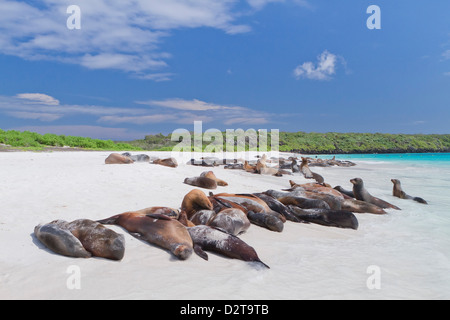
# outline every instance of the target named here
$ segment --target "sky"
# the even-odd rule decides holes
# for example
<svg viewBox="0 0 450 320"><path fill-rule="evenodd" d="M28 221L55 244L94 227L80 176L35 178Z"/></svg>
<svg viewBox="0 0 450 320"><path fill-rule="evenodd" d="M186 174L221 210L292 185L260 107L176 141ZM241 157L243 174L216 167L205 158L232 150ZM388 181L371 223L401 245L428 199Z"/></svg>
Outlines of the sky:
<svg viewBox="0 0 450 320"><path fill-rule="evenodd" d="M202 130L251 129L315 132L450 133L450 1L362 0L220 0L38 0L22 1L0 0L0 129L84 136L103 139L122 140L142 139L149 134L168 134L177 129L194 130L194 121L202 121ZM380 11L367 10L374 4ZM380 28L369 28L378 22Z"/></svg>

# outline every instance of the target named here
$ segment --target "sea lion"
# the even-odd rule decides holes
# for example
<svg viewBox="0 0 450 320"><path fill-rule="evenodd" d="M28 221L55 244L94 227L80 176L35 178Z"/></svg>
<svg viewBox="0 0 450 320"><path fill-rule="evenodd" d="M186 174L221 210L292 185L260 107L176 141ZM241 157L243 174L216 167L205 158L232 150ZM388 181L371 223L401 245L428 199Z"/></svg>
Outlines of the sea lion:
<svg viewBox="0 0 450 320"><path fill-rule="evenodd" d="M401 183L400 180L396 179L391 179L391 182L394 184L393 189L393 195L396 197L403 199L410 199L423 204L427 204L429 203L422 198L418 197L413 197L405 193L402 189Z"/></svg>
<svg viewBox="0 0 450 320"><path fill-rule="evenodd" d="M186 178L184 181L184 183L190 185L202 188L213 190L217 189L217 183L215 180L205 177L193 177L191 178Z"/></svg>
<svg viewBox="0 0 450 320"><path fill-rule="evenodd" d="M174 158L168 158L166 159L156 159L151 163L173 168L179 167L176 159Z"/></svg>
<svg viewBox="0 0 450 320"><path fill-rule="evenodd" d="M121 226L131 234L137 238L160 247L164 249L168 250L180 260L185 260L189 258L193 251L193 242L185 226L178 221L170 218L164 215L156 214L152 214L143 216L139 213L133 212L128 212L105 219L97 222L104 224Z"/></svg>
<svg viewBox="0 0 450 320"><path fill-rule="evenodd" d="M246 172L253 173L257 173L256 166L257 165L252 165L247 161L245 161L243 167Z"/></svg>
<svg viewBox="0 0 450 320"><path fill-rule="evenodd" d="M194 214L198 211L205 209L210 210L214 209L213 205L204 192L198 189L194 189L184 196L181 206L181 209L187 214L187 218L190 220Z"/></svg>
<svg viewBox="0 0 450 320"><path fill-rule="evenodd" d="M236 236L230 234L220 230L207 226L202 225L200 226L192 227L187 229L194 243L194 251L203 259L208 260L208 255L203 251L212 251L223 255L230 258L237 259L249 262L256 262L260 263L266 267L269 268L266 264L262 262L253 248Z"/></svg>
<svg viewBox="0 0 450 320"><path fill-rule="evenodd" d="M300 168L298 164L296 159L292 159L291 165L291 169L293 173L296 173L300 172Z"/></svg>
<svg viewBox="0 0 450 320"><path fill-rule="evenodd" d="M358 221L356 217L352 212L340 210L320 209L301 209L296 206L289 206L292 212L299 218L305 221L326 226L342 228L347 228L357 230L359 226Z"/></svg>
<svg viewBox="0 0 450 320"><path fill-rule="evenodd" d="M383 200L376 197L374 197L365 189L363 180L360 178L355 178L350 180L350 181L353 185L353 192L357 200L366 201L366 202L374 204L384 209L393 208L391 209L401 210L400 208Z"/></svg>
<svg viewBox="0 0 450 320"><path fill-rule="evenodd" d="M213 171L208 171L201 173L200 177L205 177L213 180L216 181L216 182L218 186L228 186L228 183L223 180L217 178L214 173Z"/></svg>
<svg viewBox="0 0 450 320"><path fill-rule="evenodd" d="M214 227L222 229L228 233L236 236L241 234L247 231L250 226L250 222L246 214L242 210L235 208L229 208L221 211L217 214L207 223L210 227Z"/></svg>
<svg viewBox="0 0 450 320"><path fill-rule="evenodd" d="M79 258L88 258L92 257L92 254L86 250L78 239L68 230L60 227L59 224L67 223L66 221L58 220L51 223L43 225L39 225L35 227L34 232L37 239L42 243L49 249L54 252L58 254L70 257Z"/></svg>
<svg viewBox="0 0 450 320"><path fill-rule="evenodd" d="M130 158L126 156L116 153L111 153L105 160L105 164L131 164L135 162Z"/></svg>
<svg viewBox="0 0 450 320"><path fill-rule="evenodd" d="M241 163L237 163L235 164L228 164L224 166L224 169L233 169L242 170L244 169L244 165Z"/></svg>
<svg viewBox="0 0 450 320"><path fill-rule="evenodd" d="M150 162L150 158L149 156L144 154L132 155L128 152L124 153L121 155L128 157L134 161L135 162Z"/></svg>
<svg viewBox="0 0 450 320"><path fill-rule="evenodd" d="M324 178L319 174L312 172L309 167L307 158L302 157L302 162L300 166L300 170L306 179L313 179L317 181L317 183L322 184L324 183Z"/></svg>
<svg viewBox="0 0 450 320"><path fill-rule="evenodd" d="M104 227L100 223L86 219L81 219L71 222L67 222L62 220L58 220L46 225L35 227L35 236L50 249L57 253L67 256L87 258L93 256L114 260L122 260L125 250L125 240L124 236Z"/></svg>

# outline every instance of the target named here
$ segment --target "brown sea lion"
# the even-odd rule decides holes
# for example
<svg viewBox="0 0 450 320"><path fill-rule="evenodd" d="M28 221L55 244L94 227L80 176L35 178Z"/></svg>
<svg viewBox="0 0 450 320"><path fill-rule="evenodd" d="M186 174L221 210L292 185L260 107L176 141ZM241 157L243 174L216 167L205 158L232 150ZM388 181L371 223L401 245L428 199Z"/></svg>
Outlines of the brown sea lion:
<svg viewBox="0 0 450 320"><path fill-rule="evenodd" d="M126 156L116 153L111 153L105 160L105 164L131 164L135 162L130 158Z"/></svg>
<svg viewBox="0 0 450 320"><path fill-rule="evenodd" d="M393 189L393 195L396 197L403 199L410 199L423 204L429 204L422 198L418 197L414 197L410 196L403 191L402 188L400 180L396 179L391 179L391 182L394 184Z"/></svg>
<svg viewBox="0 0 450 320"><path fill-rule="evenodd" d="M201 173L200 177L205 177L213 180L216 181L217 185L220 186L228 186L228 183L223 180L220 179L216 177L213 171L208 171Z"/></svg>
<svg viewBox="0 0 450 320"><path fill-rule="evenodd" d="M104 227L100 223L86 219L80 219L72 222L68 222L61 220L57 220L45 225L40 225L35 228L35 236L50 249L59 254L72 257L76 257L87 258L93 256L114 260L122 260L125 250L125 240L124 236Z"/></svg>
<svg viewBox="0 0 450 320"><path fill-rule="evenodd" d="M208 210L212 210L214 209L213 205L204 192L198 189L194 189L184 196L181 206L181 209L187 214L187 218L190 220L194 214L198 211L206 209Z"/></svg>
<svg viewBox="0 0 450 320"><path fill-rule="evenodd" d="M302 162L300 166L300 170L306 179L313 179L317 181L317 183L322 184L324 183L324 178L319 174L312 172L309 167L307 158L302 157Z"/></svg>
<svg viewBox="0 0 450 320"><path fill-rule="evenodd" d="M248 161L245 161L243 167L246 172L255 173L257 173L256 166L257 165L250 165Z"/></svg>
<svg viewBox="0 0 450 320"><path fill-rule="evenodd" d="M212 227L202 225L187 229L194 243L194 250L203 259L208 260L208 255L203 251L212 251L233 259L237 259L249 262L257 262L268 268L270 268L261 261L254 249L239 238L238 237Z"/></svg>
<svg viewBox="0 0 450 320"><path fill-rule="evenodd" d="M365 201L369 203L371 203L380 207L384 209L393 208L391 209L401 210L400 208L383 200L376 197L374 197L365 189L363 180L360 178L355 178L350 180L350 181L353 185L353 192L357 200Z"/></svg>
<svg viewBox="0 0 450 320"><path fill-rule="evenodd" d="M214 190L217 189L217 183L215 180L205 177L193 177L191 178L186 178L184 181L184 183L190 185L206 189Z"/></svg>
<svg viewBox="0 0 450 320"><path fill-rule="evenodd" d="M166 159L156 159L151 163L173 168L179 167L176 159L174 158L168 158Z"/></svg>
<svg viewBox="0 0 450 320"><path fill-rule="evenodd" d="M193 251L193 242L185 226L178 221L170 218L164 215L152 214L144 216L135 212L128 212L105 219L97 222L104 224L109 224L121 226L134 236L140 239L170 251L174 255L181 260L185 260L189 258Z"/></svg>

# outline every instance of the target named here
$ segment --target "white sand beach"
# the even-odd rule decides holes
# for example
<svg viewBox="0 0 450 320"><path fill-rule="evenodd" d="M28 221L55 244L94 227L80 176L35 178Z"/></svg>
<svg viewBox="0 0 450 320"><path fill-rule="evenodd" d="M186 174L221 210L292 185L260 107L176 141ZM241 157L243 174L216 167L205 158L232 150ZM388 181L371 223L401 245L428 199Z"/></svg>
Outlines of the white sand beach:
<svg viewBox="0 0 450 320"><path fill-rule="evenodd" d="M415 238L416 232L406 227L402 219L412 219L414 228L421 228L419 217L432 208L392 197L389 182L391 171L379 165L359 164L355 167L313 168L333 186L342 185L351 189L348 180L363 175L373 187L373 193L403 208L402 212L391 212L384 216L357 214L360 226L358 230L341 229L316 225L287 222L281 234L253 225L240 238L255 248L259 256L271 269L266 269L257 264L226 258L210 252L208 262L193 254L187 261L179 261L167 251L138 240L119 227L107 226L126 236L126 248L124 260L117 262L99 258L75 259L54 254L43 246L32 234L36 225L59 219L70 221L83 218L97 220L123 212L155 206L180 207L183 197L194 188L183 183L185 178L197 176L210 168L187 166L183 159L179 159L179 167L175 169L147 163L137 163L130 165L105 165L104 160L111 152L53 152L47 153L12 152L0 154L0 189L1 201L0 224L0 299L242 299L370 299L449 298L448 277L449 259L445 242L423 242L424 234ZM288 188L290 179L303 183L311 182L299 175L278 177L257 175L238 170L225 170L222 166L213 169L216 176L228 182L229 187L220 187L214 192L247 193ZM368 268L373 265L381 267L381 289L370 290L367 285ZM67 284L72 265L80 269L81 289L70 289ZM171 154L146 152L163 158ZM403 169L402 175L414 174ZM435 232L437 239L441 231L436 228Z"/></svg>

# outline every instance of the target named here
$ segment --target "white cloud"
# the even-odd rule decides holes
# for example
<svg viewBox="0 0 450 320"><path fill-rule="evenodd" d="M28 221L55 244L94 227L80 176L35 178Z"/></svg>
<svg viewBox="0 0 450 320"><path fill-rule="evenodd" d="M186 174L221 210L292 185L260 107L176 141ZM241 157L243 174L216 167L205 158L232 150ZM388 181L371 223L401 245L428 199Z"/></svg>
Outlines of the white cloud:
<svg viewBox="0 0 450 320"><path fill-rule="evenodd" d="M23 94L19 94L15 97L22 99L29 100L35 103L47 105L54 105L56 106L60 104L59 100L56 99L48 95L39 93L21 93Z"/></svg>
<svg viewBox="0 0 450 320"><path fill-rule="evenodd" d="M221 30L229 34L245 33L251 30L250 26L235 22L239 16L234 10L239 0L166 0L162 1L134 0L127 1L113 0L77 0L76 4L81 8L81 30L69 30L66 26L66 21L69 16L66 12L67 7L73 4L73 0L42 0L38 2L29 2L2 0L0 4L0 53L17 56L29 60L52 60L68 63L78 64L91 69L116 69L147 76L140 79L161 80L158 76L151 76L155 71L167 67L166 59L171 56L160 48L161 42L170 35L171 30L186 28L196 28L207 27ZM166 81L169 77L163 77Z"/></svg>
<svg viewBox="0 0 450 320"><path fill-rule="evenodd" d="M197 99L187 100L175 98L162 100L153 100L135 103L142 105L140 108L126 107L121 108L95 105L77 105L65 104L48 95L39 93L19 94L13 97L0 96L0 117L5 116L42 122L56 122L60 119L74 117L84 117L84 123L99 123L111 125L124 124L129 124L141 126L148 124L192 124L196 121L202 121L206 123L215 123L228 126L237 125L243 126L256 125L261 125L276 121L281 115L239 106L224 105L202 101Z"/></svg>
<svg viewBox="0 0 450 320"><path fill-rule="evenodd" d="M253 8L257 10L261 10L264 7L270 3L282 3L291 2L297 5L310 8L310 4L305 0L247 0L248 4Z"/></svg>
<svg viewBox="0 0 450 320"><path fill-rule="evenodd" d="M318 61L316 66L313 62L306 62L301 65L297 66L294 72L294 76L298 79L303 78L315 80L329 80L336 72L336 66L338 61L337 56L325 50L323 53L318 56Z"/></svg>
<svg viewBox="0 0 450 320"><path fill-rule="evenodd" d="M214 110L244 110L244 108L235 106L227 106L219 105L211 103L204 102L196 99L192 100L174 99L168 99L164 100L159 100L141 101L137 101L136 103L145 105L176 109L181 110L201 111Z"/></svg>

